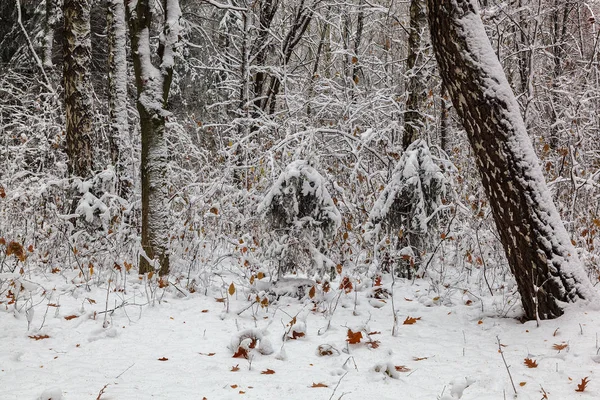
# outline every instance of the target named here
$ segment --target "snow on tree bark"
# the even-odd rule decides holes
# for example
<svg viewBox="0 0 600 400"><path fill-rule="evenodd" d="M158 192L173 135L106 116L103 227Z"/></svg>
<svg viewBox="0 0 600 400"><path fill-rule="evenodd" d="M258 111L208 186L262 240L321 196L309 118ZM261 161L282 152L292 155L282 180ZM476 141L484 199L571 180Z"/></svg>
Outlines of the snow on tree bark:
<svg viewBox="0 0 600 400"><path fill-rule="evenodd" d="M46 0L46 14L45 27L43 42L43 57L42 61L45 68L52 69L53 65L52 57L54 44L54 36L60 20L60 0Z"/></svg>
<svg viewBox="0 0 600 400"><path fill-rule="evenodd" d="M404 116L404 123L403 146L405 150L417 139L421 136L426 123L426 118L424 110L427 98L424 65L426 61L423 56L425 29L427 23L426 8L424 0L411 0L410 9L410 28L408 42L408 46L409 52L407 60L407 71L408 77L407 88L408 96L406 102L406 108Z"/></svg>
<svg viewBox="0 0 600 400"><path fill-rule="evenodd" d="M142 210L142 247L145 253L140 258L139 273L154 271L156 262L161 276L169 273L169 260L168 209L167 205L168 191L167 172L168 152L165 134L165 124L171 113L166 110L174 63L174 46L179 40L180 31L179 20L181 13L178 0L168 0L164 1L165 19L158 50L161 65L157 68L152 63L150 40L150 29L152 21L152 6L150 0L138 0L127 3L127 17L129 24L136 82L138 92L137 107L140 117L142 141L141 160Z"/></svg>
<svg viewBox="0 0 600 400"><path fill-rule="evenodd" d="M514 95L487 36L474 0L428 0L429 20L433 46L442 78L464 127L476 157L476 161L510 267L516 278L526 318L550 319L562 315L566 303L595 298L595 293L583 269L554 204L529 138Z"/></svg>
<svg viewBox="0 0 600 400"><path fill-rule="evenodd" d="M126 50L126 33L125 6L123 0L109 0L107 7L108 60L108 87L110 124L109 131L109 141L111 161L116 170L119 182L119 194L124 197L133 183L127 181L125 173L130 166L129 158L125 153L130 147L127 107L127 73Z"/></svg>
<svg viewBox="0 0 600 400"><path fill-rule="evenodd" d="M94 132L93 120L94 116L91 77L90 73L91 61L90 16L91 0L65 0L63 9L65 33L64 46L64 91L66 118L66 150L69 157L69 174L88 178L92 172Z"/></svg>

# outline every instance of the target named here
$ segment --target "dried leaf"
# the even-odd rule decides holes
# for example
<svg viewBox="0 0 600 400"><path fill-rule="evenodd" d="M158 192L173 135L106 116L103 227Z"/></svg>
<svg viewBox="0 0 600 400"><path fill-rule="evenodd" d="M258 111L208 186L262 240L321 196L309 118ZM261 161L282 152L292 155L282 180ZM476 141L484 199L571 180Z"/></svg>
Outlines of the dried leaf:
<svg viewBox="0 0 600 400"><path fill-rule="evenodd" d="M421 317L413 318L415 317L406 316L408 317L404 320L403 325L409 325L414 324L419 320L421 320Z"/></svg>
<svg viewBox="0 0 600 400"><path fill-rule="evenodd" d="M563 350L568 347L568 344L564 343L560 344L555 344L553 345L553 349L559 351Z"/></svg>
<svg viewBox="0 0 600 400"><path fill-rule="evenodd" d="M413 357L413 360L416 361L420 361L428 359L428 357Z"/></svg>
<svg viewBox="0 0 600 400"><path fill-rule="evenodd" d="M587 386L590 381L589 381L588 377L584 377L581 381L581 383L577 385L577 389L574 391L579 392L584 392Z"/></svg>
<svg viewBox="0 0 600 400"><path fill-rule="evenodd" d="M219 210L215 207L211 207L209 211L210 212L213 214L217 215L219 214Z"/></svg>
<svg viewBox="0 0 600 400"><path fill-rule="evenodd" d="M70 320L80 317L77 315L68 315L70 316L65 316L64 319L66 320Z"/></svg>
<svg viewBox="0 0 600 400"><path fill-rule="evenodd" d="M344 293L349 293L352 291L353 287L352 283L349 278L349 277L345 276L340 284L339 289L342 289L346 292Z"/></svg>
<svg viewBox="0 0 600 400"><path fill-rule="evenodd" d="M362 332L358 331L359 332L354 332L350 329L348 329L346 342L347 341L350 344L356 344L360 343L361 340L363 336L362 337Z"/></svg>
<svg viewBox="0 0 600 400"><path fill-rule="evenodd" d="M300 332L292 331L292 336L291 338L295 340L299 338L305 337L305 333L304 332Z"/></svg>
<svg viewBox="0 0 600 400"><path fill-rule="evenodd" d="M316 287L314 286L310 289L309 294L309 298L313 299L315 297L316 291Z"/></svg>
<svg viewBox="0 0 600 400"><path fill-rule="evenodd" d="M526 385L526 382L520 382L519 385L520 386L522 387Z"/></svg>
<svg viewBox="0 0 600 400"><path fill-rule="evenodd" d="M236 351L232 357L235 358L243 358L247 359L248 357L248 350L242 347L238 347L237 351Z"/></svg>
<svg viewBox="0 0 600 400"><path fill-rule="evenodd" d="M314 383L314 381L311 387L314 388L326 388L329 386L323 383Z"/></svg>
<svg viewBox="0 0 600 400"><path fill-rule="evenodd" d="M212 352L214 353L200 353L202 352L198 353L198 354L207 356L211 357L215 355L217 353Z"/></svg>
<svg viewBox="0 0 600 400"><path fill-rule="evenodd" d="M234 285L233 282L232 282L229 287L228 292L230 296L233 296L236 290Z"/></svg>
<svg viewBox="0 0 600 400"><path fill-rule="evenodd" d="M374 340L376 341L371 340L371 341L366 342L366 345L371 348L374 349L378 348L380 343L380 341Z"/></svg>
<svg viewBox="0 0 600 400"><path fill-rule="evenodd" d="M201 310L201 313L207 313L210 311L207 309L203 309L205 310Z"/></svg>
<svg viewBox="0 0 600 400"><path fill-rule="evenodd" d="M257 278L260 280L264 278L265 276L263 272L258 272L257 274Z"/></svg>
<svg viewBox="0 0 600 400"><path fill-rule="evenodd" d="M411 369L403 365L399 365L401 366L395 366L395 370L399 372L407 372L411 370Z"/></svg>
<svg viewBox="0 0 600 400"><path fill-rule="evenodd" d="M537 360L533 360L529 358L525 358L524 360L524 364L529 368L537 368L538 366L538 365L536 361Z"/></svg>
<svg viewBox="0 0 600 400"><path fill-rule="evenodd" d="M239 365L240 364L236 364L234 367L233 365L230 371L232 372L236 372L240 370Z"/></svg>
<svg viewBox="0 0 600 400"><path fill-rule="evenodd" d="M224 298L215 298L216 302L223 303L224 303L226 299Z"/></svg>
<svg viewBox="0 0 600 400"><path fill-rule="evenodd" d="M35 340L37 340L36 341L49 338L49 336L45 334L41 335L33 335L28 337Z"/></svg>
<svg viewBox="0 0 600 400"><path fill-rule="evenodd" d="M162 357L157 360L162 361L166 361L169 359L165 357Z"/></svg>
<svg viewBox="0 0 600 400"><path fill-rule="evenodd" d="M0 198L5 198L6 196L5 190L3 186L0 185Z"/></svg>
<svg viewBox="0 0 600 400"><path fill-rule="evenodd" d="M270 369L265 369L267 370L261 371L261 375L262 374L268 375L275 374L275 371Z"/></svg>

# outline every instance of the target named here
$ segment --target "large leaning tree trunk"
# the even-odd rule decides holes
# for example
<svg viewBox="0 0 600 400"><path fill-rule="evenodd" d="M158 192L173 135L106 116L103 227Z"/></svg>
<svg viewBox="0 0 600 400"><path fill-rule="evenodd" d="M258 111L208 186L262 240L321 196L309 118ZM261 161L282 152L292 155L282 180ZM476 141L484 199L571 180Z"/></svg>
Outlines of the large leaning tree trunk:
<svg viewBox="0 0 600 400"><path fill-rule="evenodd" d="M554 204L529 138L515 97L485 32L475 0L428 0L429 20L432 42L442 78L464 127L474 152L484 188L491 205L494 219L510 266L518 284L526 319L550 319L561 315L565 304L581 299L591 299L597 297L587 278Z"/></svg>
<svg viewBox="0 0 600 400"><path fill-rule="evenodd" d="M165 124L171 114L167 109L168 97L173 74L174 58L174 47L179 42L180 30L179 21L181 14L178 0L164 0L163 7L165 16L158 49L159 67L152 65L152 55L150 43L150 33L152 21L152 0L132 0L127 3L127 10L137 90L137 108L140 116L141 134L142 235L141 242L143 251L140 259L139 270L141 274L159 269L161 276L169 272L169 260L168 209L167 205L168 193L167 171L168 153L165 131Z"/></svg>
<svg viewBox="0 0 600 400"><path fill-rule="evenodd" d="M118 192L121 197L127 197L132 184L126 173L130 163L126 153L130 146L127 107L127 81L126 35L125 4L123 0L108 0L107 5L108 65L108 75L109 119L109 144L111 161L116 171L118 179Z"/></svg>
<svg viewBox="0 0 600 400"><path fill-rule="evenodd" d="M64 93L66 116L66 149L69 160L69 174L85 178L89 177L92 171L93 153L94 120L92 89L90 68L91 64L90 16L91 0L65 0L63 5L65 35L63 51L64 51Z"/></svg>

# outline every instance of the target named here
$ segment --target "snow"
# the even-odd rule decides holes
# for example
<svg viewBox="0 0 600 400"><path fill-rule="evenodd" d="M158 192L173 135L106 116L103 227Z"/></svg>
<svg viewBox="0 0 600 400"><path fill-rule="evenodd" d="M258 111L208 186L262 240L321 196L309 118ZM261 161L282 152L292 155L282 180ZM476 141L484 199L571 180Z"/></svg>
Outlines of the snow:
<svg viewBox="0 0 600 400"><path fill-rule="evenodd" d="M502 315L498 305L500 298L482 297L482 302L461 289L443 289L437 294L428 281L398 282L393 286L386 275L382 287L394 292L394 301L387 299L373 307L370 287L347 293L334 289L325 294L318 287L315 306L308 297L301 300L284 297L265 308L250 305L251 291L237 281L237 293L227 299L228 304L214 301L224 296L224 288L215 283L207 288L207 295L192 292L184 296L172 287L165 289L143 283L134 273L120 291L108 290L101 276L88 293L82 285L71 283L79 275L77 270L64 270L57 274L28 275L26 279L38 287L29 300L9 305L3 295L0 307L0 398L5 399L95 399L104 387L101 399L276 399L331 398L357 399L478 400L512 398L513 389L497 346L499 339L520 399L540 400L543 389L551 399L591 399L600 396L597 335L600 328L600 311L574 310L556 320L524 323ZM248 348L252 360L231 357L240 343ZM363 334L360 344L347 344L348 327ZM591 381L584 393L575 393L576 385L586 376ZM304 331L306 336L285 340L290 329ZM29 331L23 309L35 308ZM537 361L538 368L528 368L523 362L526 357ZM399 322L394 337L392 306L396 310ZM408 316L421 319L410 325L401 324ZM227 284L238 277L225 273L221 277ZM252 338L260 338L259 347L251 348ZM331 355L319 355L319 348L330 351ZM49 335L45 340L29 338L38 335ZM377 348L365 344L377 340ZM567 344L561 351L553 346ZM314 383L328 386L313 388ZM275 374L262 374L269 369Z"/></svg>

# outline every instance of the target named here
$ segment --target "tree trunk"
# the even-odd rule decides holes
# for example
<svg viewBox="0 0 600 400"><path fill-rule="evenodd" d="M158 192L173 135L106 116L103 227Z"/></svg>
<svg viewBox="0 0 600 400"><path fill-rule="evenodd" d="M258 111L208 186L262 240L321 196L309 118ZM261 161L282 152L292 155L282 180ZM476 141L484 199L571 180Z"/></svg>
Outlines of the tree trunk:
<svg viewBox="0 0 600 400"><path fill-rule="evenodd" d="M442 78L464 127L476 157L476 161L510 267L516 278L526 319L544 319L555 318L563 313L564 304L581 299L593 299L595 295L554 205L525 127L517 102L486 34L474 0L428 0L430 26L432 41Z"/></svg>
<svg viewBox="0 0 600 400"><path fill-rule="evenodd" d="M59 0L46 0L46 10L45 29L43 41L43 57L42 61L45 68L50 69L54 68L52 59L54 43L54 37L56 29L58 28L60 7Z"/></svg>
<svg viewBox="0 0 600 400"><path fill-rule="evenodd" d="M123 0L109 0L107 11L108 57L108 88L110 125L109 130L109 142L111 161L116 170L118 182L118 192L121 197L127 197L132 184L126 173L130 164L125 153L130 147L127 108L127 74L125 6Z"/></svg>
<svg viewBox="0 0 600 400"><path fill-rule="evenodd" d="M409 54L407 60L407 75L408 75L406 108L404 118L403 146L405 150L417 139L422 135L426 122L426 118L424 110L427 99L424 65L425 61L423 55L423 43L424 29L427 23L426 14L426 8L424 0L411 0L410 11L410 31L408 41Z"/></svg>
<svg viewBox="0 0 600 400"><path fill-rule="evenodd" d="M92 90L90 71L91 63L90 12L91 4L90 0L64 0L65 37L64 44L64 92L66 115L66 149L69 160L69 174L86 178L90 176L92 171L94 136L93 122L94 118Z"/></svg>
<svg viewBox="0 0 600 400"><path fill-rule="evenodd" d="M140 256L139 271L142 274L158 269L162 276L169 272L169 257L168 248L169 242L168 219L168 187L167 174L168 152L165 134L165 124L171 113L166 110L174 63L174 46L179 40L180 31L179 20L181 13L178 0L165 0L164 4L165 16L164 25L157 53L161 62L158 68L152 64L150 41L150 29L152 21L152 11L151 0L138 0L140 1L127 3L127 9L137 90L138 90L137 107L140 117L142 141L141 160L142 216L142 235L141 242L144 253Z"/></svg>

